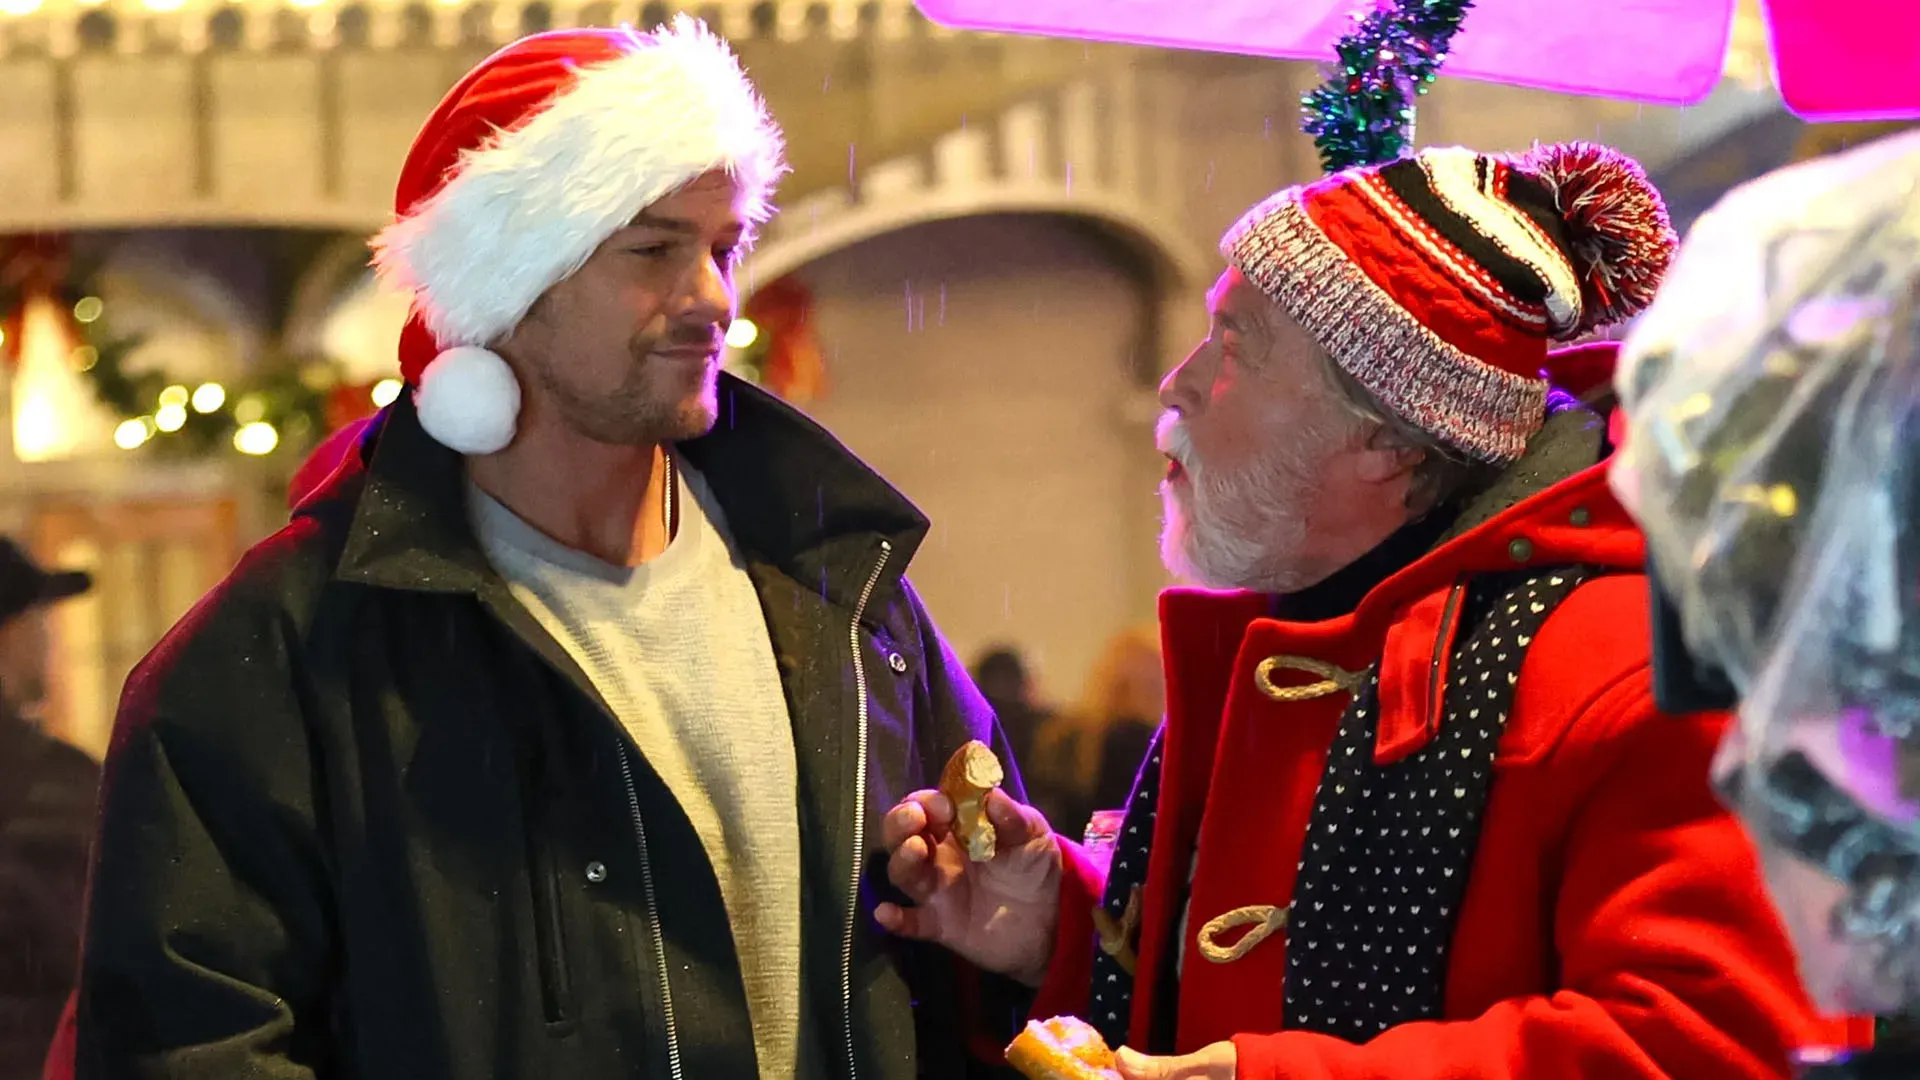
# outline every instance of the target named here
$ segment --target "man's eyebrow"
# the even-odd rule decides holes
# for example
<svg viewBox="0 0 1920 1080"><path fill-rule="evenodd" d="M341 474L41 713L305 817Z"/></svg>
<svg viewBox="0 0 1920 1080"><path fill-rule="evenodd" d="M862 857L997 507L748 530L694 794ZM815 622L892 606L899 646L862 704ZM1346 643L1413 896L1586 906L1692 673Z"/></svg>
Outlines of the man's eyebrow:
<svg viewBox="0 0 1920 1080"><path fill-rule="evenodd" d="M695 223L682 219L657 216L643 212L635 217L626 228L644 228L688 234L697 234L700 230Z"/></svg>
<svg viewBox="0 0 1920 1080"><path fill-rule="evenodd" d="M688 235L698 235L702 230L697 223L683 219L659 216L643 212L635 217L625 228L632 229L650 229ZM745 228L744 224L734 223L722 231L729 232L742 232Z"/></svg>

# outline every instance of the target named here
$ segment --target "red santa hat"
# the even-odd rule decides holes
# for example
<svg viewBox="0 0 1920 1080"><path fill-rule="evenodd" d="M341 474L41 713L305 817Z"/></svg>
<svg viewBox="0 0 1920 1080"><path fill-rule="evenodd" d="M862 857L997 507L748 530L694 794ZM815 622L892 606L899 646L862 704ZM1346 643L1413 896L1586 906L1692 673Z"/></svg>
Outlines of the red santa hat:
<svg viewBox="0 0 1920 1080"><path fill-rule="evenodd" d="M1587 142L1542 146L1512 159L1455 147L1426 149L1411 157L1337 173L1310 185L1282 190L1253 208L1225 233L1222 254L1394 414L1477 459L1497 464L1514 461L1544 421L1549 346L1635 315L1650 302L1678 244L1663 201L1638 164L1616 151Z"/></svg>
<svg viewBox="0 0 1920 1080"><path fill-rule="evenodd" d="M648 206L707 172L723 168L735 178L750 228L772 216L771 191L785 169L782 134L728 45L685 15L647 35L628 29L572 29L534 35L509 45L482 62L445 95L412 144L397 185L394 221L372 240L375 268L384 281L412 294L412 314L401 335L398 359L424 428L436 441L465 454L502 450L513 438L521 391L509 367L487 347L511 331L545 291L574 273L601 243Z"/></svg>

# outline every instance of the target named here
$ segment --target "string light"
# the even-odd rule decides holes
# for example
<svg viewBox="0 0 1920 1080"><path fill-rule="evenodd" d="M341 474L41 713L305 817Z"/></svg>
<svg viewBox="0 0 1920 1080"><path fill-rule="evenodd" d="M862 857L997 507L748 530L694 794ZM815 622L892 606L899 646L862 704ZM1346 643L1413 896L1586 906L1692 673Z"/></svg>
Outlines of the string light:
<svg viewBox="0 0 1920 1080"><path fill-rule="evenodd" d="M254 456L263 456L272 452L279 443L279 434L271 424L259 421L244 424L233 436L233 443L236 449L243 453Z"/></svg>
<svg viewBox="0 0 1920 1080"><path fill-rule="evenodd" d="M185 405L169 403L161 406L156 411L153 418L154 426L160 431L168 433L177 432L185 425L188 415Z"/></svg>
<svg viewBox="0 0 1920 1080"><path fill-rule="evenodd" d="M374 405L379 408L384 408L397 400L403 385L400 379L389 378L381 380L372 388L371 399Z"/></svg>
<svg viewBox="0 0 1920 1080"><path fill-rule="evenodd" d="M99 297L89 296L81 299L75 303L73 311L76 320L84 324L91 324L100 318L104 309L104 303Z"/></svg>
<svg viewBox="0 0 1920 1080"><path fill-rule="evenodd" d="M0 14L12 16L23 16L31 14L40 8L42 0L0 0Z"/></svg>
<svg viewBox="0 0 1920 1080"><path fill-rule="evenodd" d="M234 409L235 420L242 425L248 425L263 419L266 411L266 404L258 395L248 394L239 400Z"/></svg>
<svg viewBox="0 0 1920 1080"><path fill-rule="evenodd" d="M220 409L226 399L226 390L219 383L207 382L197 387L192 394L191 403L194 410L202 414L210 414Z"/></svg>
<svg viewBox="0 0 1920 1080"><path fill-rule="evenodd" d="M152 430L149 425L153 422L146 418L136 418L123 421L114 429L113 438L116 445L125 450L137 449L151 438Z"/></svg>
<svg viewBox="0 0 1920 1080"><path fill-rule="evenodd" d="M188 404L190 397L188 390L183 385L170 385L161 391L158 397L158 404L163 407L179 407L183 409Z"/></svg>
<svg viewBox="0 0 1920 1080"><path fill-rule="evenodd" d="M725 344L732 349L744 349L752 345L757 339L759 333L757 325L751 320L746 318L739 318L732 322L725 336Z"/></svg>

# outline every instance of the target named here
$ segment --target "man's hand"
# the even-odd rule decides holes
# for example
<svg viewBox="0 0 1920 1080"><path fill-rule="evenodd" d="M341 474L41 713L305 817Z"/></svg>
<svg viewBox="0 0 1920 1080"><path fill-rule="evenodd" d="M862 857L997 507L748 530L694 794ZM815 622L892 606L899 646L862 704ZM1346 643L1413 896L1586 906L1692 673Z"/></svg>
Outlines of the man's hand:
<svg viewBox="0 0 1920 1080"><path fill-rule="evenodd" d="M1124 1047L1115 1052L1119 1074L1126 1080L1235 1080L1237 1071L1237 1053L1232 1042L1222 1041L1207 1046L1192 1054L1175 1057L1143 1055Z"/></svg>
<svg viewBox="0 0 1920 1080"><path fill-rule="evenodd" d="M890 810L883 821L883 840L889 852L888 878L914 902L913 908L883 902L874 913L883 927L903 937L939 943L984 970L1008 975L1034 987L1042 981L1054 942L1062 867L1062 850L1042 814L995 789L986 798L986 813L998 836L995 856L987 862L972 863L953 832L954 812L950 800L935 790L918 791Z"/></svg>

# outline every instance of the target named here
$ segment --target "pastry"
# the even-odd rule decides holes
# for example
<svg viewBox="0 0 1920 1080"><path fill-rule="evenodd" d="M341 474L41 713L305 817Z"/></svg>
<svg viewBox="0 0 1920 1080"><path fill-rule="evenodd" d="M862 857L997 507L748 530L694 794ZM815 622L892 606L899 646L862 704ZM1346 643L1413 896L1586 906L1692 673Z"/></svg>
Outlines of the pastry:
<svg viewBox="0 0 1920 1080"><path fill-rule="evenodd" d="M997 840L995 831L986 814L986 797L1005 780L1004 769L993 752L985 743L975 740L965 744L949 759L942 773L940 790L951 802L955 812L954 833L971 860L978 862L990 860L994 855Z"/></svg>
<svg viewBox="0 0 1920 1080"><path fill-rule="evenodd" d="M1006 1062L1030 1080L1119 1080L1114 1053L1091 1025L1075 1017L1062 1016L1043 1021L1031 1021L1005 1050Z"/></svg>

